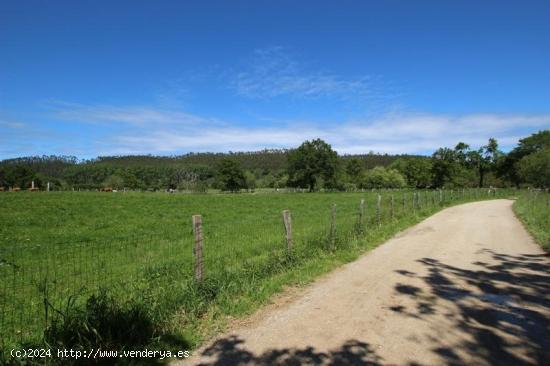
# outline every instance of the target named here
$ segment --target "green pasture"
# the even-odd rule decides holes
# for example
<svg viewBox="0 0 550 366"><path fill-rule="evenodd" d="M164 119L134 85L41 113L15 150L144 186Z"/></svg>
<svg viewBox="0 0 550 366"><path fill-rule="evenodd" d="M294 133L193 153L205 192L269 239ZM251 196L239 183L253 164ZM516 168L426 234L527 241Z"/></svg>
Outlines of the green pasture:
<svg viewBox="0 0 550 366"><path fill-rule="evenodd" d="M227 316L239 316L250 312L286 286L304 283L342 263L352 260L365 251L444 206L474 200L504 197L509 194L502 190L490 193L486 190L428 191L417 192L417 203L413 199L414 191L393 191L345 193L307 193L207 194L202 195L155 193L30 192L0 193L0 336L3 348L18 344L40 342L44 330L54 318L101 288L107 289L122 303L139 303L145 306L157 327L158 340L168 333L193 345L216 330ZM191 217L196 214L202 214L204 242L204 282L198 285L193 278L193 237ZM294 240L293 252L287 252L282 215L284 209L291 211ZM331 234L331 210L336 203L335 235ZM360 221L359 208L361 199L365 199L364 217ZM376 208L378 194L382 196L379 220Z"/></svg>

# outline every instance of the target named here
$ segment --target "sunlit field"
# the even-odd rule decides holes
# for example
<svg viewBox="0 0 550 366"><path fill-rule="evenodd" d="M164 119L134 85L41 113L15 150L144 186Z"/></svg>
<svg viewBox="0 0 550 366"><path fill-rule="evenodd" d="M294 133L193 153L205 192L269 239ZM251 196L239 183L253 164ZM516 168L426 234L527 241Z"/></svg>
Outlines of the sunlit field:
<svg viewBox="0 0 550 366"><path fill-rule="evenodd" d="M139 303L148 311L158 335L174 334L192 344L198 342L219 315L238 315L246 313L289 284L303 283L343 262L349 261L393 234L447 205L473 200L503 197L506 191L461 190L457 191L396 191L341 193L182 194L153 193L29 192L0 193L0 275L1 335L3 348L20 343L40 342L45 328L56 318L103 287L123 304ZM192 216L196 214L202 215L204 243L204 282L197 284L193 276L193 235ZM287 247L281 212L286 209L291 211L294 244L290 253ZM337 204L335 222L331 222L333 204ZM360 200L365 198L364 215L360 215ZM376 207L379 193L381 197L379 214Z"/></svg>

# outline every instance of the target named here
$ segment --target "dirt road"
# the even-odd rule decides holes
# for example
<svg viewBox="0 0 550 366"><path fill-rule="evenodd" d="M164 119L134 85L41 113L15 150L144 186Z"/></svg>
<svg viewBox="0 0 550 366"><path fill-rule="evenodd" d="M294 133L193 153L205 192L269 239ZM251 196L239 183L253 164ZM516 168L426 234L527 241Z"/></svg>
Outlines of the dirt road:
<svg viewBox="0 0 550 366"><path fill-rule="evenodd" d="M324 277L309 287L288 304L270 311L262 310L258 321L220 337L196 352L183 364L204 365L515 365L550 365L550 260L532 240L511 211L512 200L496 200L461 205L444 210L392 239L368 254Z"/></svg>

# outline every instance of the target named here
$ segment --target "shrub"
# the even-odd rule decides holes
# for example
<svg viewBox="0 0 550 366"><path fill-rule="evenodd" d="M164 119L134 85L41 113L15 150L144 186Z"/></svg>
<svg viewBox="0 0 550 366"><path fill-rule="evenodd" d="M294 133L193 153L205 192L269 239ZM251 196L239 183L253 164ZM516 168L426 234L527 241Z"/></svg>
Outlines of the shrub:
<svg viewBox="0 0 550 366"><path fill-rule="evenodd" d="M91 349L114 350L137 349L150 343L155 334L155 329L149 313L143 305L136 303L123 305L119 303L105 291L101 291L98 295L92 295L83 306L76 305L75 298L69 298L65 310L58 310L49 305L50 310L54 312L54 317L44 333L44 342L53 349L67 349L87 351ZM72 360L63 360L64 363Z"/></svg>

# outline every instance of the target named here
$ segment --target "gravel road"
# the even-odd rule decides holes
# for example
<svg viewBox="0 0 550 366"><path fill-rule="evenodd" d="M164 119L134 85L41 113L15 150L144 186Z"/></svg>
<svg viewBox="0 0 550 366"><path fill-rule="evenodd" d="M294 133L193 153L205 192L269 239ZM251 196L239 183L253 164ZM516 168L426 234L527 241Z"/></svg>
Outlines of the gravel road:
<svg viewBox="0 0 550 366"><path fill-rule="evenodd" d="M513 214L511 200L495 200L465 204L446 209L398 235L369 253L325 276L281 305L268 307L259 311L247 325L235 328L196 351L191 359L175 363L183 365L505 365L550 365L550 260L531 238Z"/></svg>

